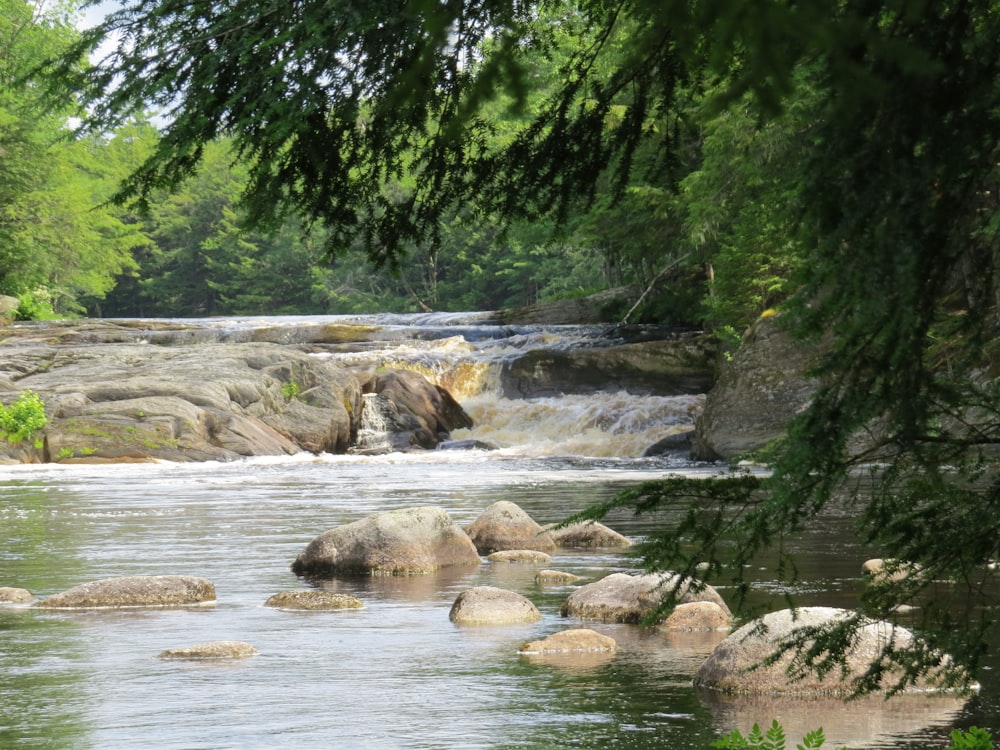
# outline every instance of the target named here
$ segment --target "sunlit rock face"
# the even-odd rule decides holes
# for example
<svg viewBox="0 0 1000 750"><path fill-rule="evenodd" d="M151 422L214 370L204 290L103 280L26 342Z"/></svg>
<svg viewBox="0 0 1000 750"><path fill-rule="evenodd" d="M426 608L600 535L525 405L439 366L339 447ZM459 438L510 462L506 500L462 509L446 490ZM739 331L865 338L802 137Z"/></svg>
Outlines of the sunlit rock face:
<svg viewBox="0 0 1000 750"><path fill-rule="evenodd" d="M480 586L462 592L456 599L448 616L452 622L462 625L500 625L535 622L541 619L541 613L533 603L521 594L492 586Z"/></svg>
<svg viewBox="0 0 1000 750"><path fill-rule="evenodd" d="M214 605L216 601L215 587L210 580L191 576L171 575L153 576L128 576L103 579L82 584L65 591L39 600L32 606L45 609L88 609L154 607L174 607Z"/></svg>
<svg viewBox="0 0 1000 750"><path fill-rule="evenodd" d="M485 509L481 515L474 520L467 530L469 536L480 553L485 555L504 550L534 550L548 553L556 550L556 545L547 531L515 503L508 501L498 501Z"/></svg>
<svg viewBox="0 0 1000 750"><path fill-rule="evenodd" d="M672 589L678 580L676 574L668 572L640 575L615 573L575 590L567 599L560 610L563 616L607 622L638 623L654 612L664 598ZM690 581L681 585L678 595L678 603L704 601L716 604L726 617L731 617L731 612L719 593L710 586Z"/></svg>
<svg viewBox="0 0 1000 750"><path fill-rule="evenodd" d="M294 561L291 568L296 574L322 577L341 575L406 575L423 574L454 566L478 566L482 560L471 540L443 509L432 507L419 507L380 512L352 523L330 529L317 536Z"/></svg>
<svg viewBox="0 0 1000 750"><path fill-rule="evenodd" d="M810 669L795 669L800 666L795 649L785 650L777 659L772 659L782 646L802 633L818 628L832 627L848 621L854 614L846 610L826 607L803 607L772 612L741 627L716 646L695 677L696 685L727 693L742 694L798 694L848 695L856 690L855 681L881 658L885 648L891 644L896 649L905 649L914 643L914 634L907 629L885 621L863 621L853 635L850 648L845 652L843 664L820 674ZM932 673L919 678L911 689L924 692L942 689L941 674ZM896 685L902 674L898 669L885 669L879 687L888 691Z"/></svg>

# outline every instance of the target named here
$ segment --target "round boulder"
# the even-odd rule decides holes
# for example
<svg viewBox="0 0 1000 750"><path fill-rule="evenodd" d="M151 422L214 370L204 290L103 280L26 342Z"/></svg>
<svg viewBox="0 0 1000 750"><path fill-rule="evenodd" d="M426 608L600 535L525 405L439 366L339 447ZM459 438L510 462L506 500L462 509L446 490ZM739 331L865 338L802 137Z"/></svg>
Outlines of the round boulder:
<svg viewBox="0 0 1000 750"><path fill-rule="evenodd" d="M525 597L515 592L489 586L480 586L464 591L458 596L451 609L449 617L453 623L465 625L487 625L529 623L541 620L541 614L535 605Z"/></svg>
<svg viewBox="0 0 1000 750"><path fill-rule="evenodd" d="M79 609L157 607L176 607L214 605L216 601L216 592L213 584L207 579L189 576L171 575L154 576L129 576L103 579L83 584L36 602L33 606L48 609Z"/></svg>
<svg viewBox="0 0 1000 750"><path fill-rule="evenodd" d="M895 648L905 648L914 642L910 630L885 621L862 621L845 656L846 673L836 666L821 677L811 670L796 669L795 648L787 650L772 663L764 664L795 637L797 630L839 625L855 615L847 610L825 607L803 607L772 612L739 628L718 644L696 674L695 685L727 693L752 694L806 694L848 695L854 691L853 682L880 659L884 649L890 644ZM888 669L882 680L882 688L889 689L899 680L900 672ZM916 690L934 690L940 687L931 675L918 681Z"/></svg>
<svg viewBox="0 0 1000 750"><path fill-rule="evenodd" d="M516 504L509 501L498 501L489 506L468 528L468 534L480 554L487 555L497 551L508 550L532 550L551 552L555 550L556 546L549 533Z"/></svg>
<svg viewBox="0 0 1000 750"><path fill-rule="evenodd" d="M680 589L677 593L678 603L708 601L718 605L727 616L731 618L731 612L719 594L710 586L694 581L680 582L678 574L666 572L640 575L616 573L581 587L571 594L561 608L562 616L598 620L606 622L639 623L659 606L664 596L680 583Z"/></svg>
<svg viewBox="0 0 1000 750"><path fill-rule="evenodd" d="M732 622L731 615L716 603L709 601L701 601L678 604L662 624L661 629L677 631L707 631L730 630Z"/></svg>
<svg viewBox="0 0 1000 750"><path fill-rule="evenodd" d="M274 594L266 600L265 606L269 607L292 610L331 610L358 609L364 606L361 600L352 596L319 590L289 590Z"/></svg>
<svg viewBox="0 0 1000 750"><path fill-rule="evenodd" d="M547 531L557 546L561 548L624 548L632 545L632 541L623 535L596 521L585 521L566 526L561 528L547 527Z"/></svg>
<svg viewBox="0 0 1000 750"><path fill-rule="evenodd" d="M541 640L526 643L520 647L519 652L523 654L551 654L574 653L603 652L614 652L617 648L617 644L614 639L590 629L582 628L562 631L549 636Z"/></svg>
<svg viewBox="0 0 1000 750"><path fill-rule="evenodd" d="M358 521L328 530L314 539L292 564L292 571L299 575L327 576L332 575L411 575L431 573L445 567L479 565L481 561L476 548L462 529L439 507L419 507L380 512Z"/></svg>
<svg viewBox="0 0 1000 750"><path fill-rule="evenodd" d="M31 602L35 599L34 595L26 589L13 587L0 587L0 604L21 604Z"/></svg>
<svg viewBox="0 0 1000 750"><path fill-rule="evenodd" d="M159 654L158 658L166 660L216 660L245 658L259 654L258 650L249 644L241 641L212 641L192 646L165 650Z"/></svg>

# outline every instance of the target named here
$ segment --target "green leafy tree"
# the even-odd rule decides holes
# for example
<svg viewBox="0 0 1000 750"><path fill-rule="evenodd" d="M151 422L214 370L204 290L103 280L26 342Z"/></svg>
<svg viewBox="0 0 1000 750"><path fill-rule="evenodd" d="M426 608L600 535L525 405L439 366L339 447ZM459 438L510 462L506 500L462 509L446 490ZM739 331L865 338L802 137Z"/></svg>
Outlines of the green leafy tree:
<svg viewBox="0 0 1000 750"><path fill-rule="evenodd" d="M112 128L137 108L160 105L169 118L154 153L127 180L118 198L144 200L190 175L220 134L230 137L250 176L241 201L262 225L278 226L293 211L325 227L330 250L347 250L357 241L374 262L397 267L404 249L423 242L435 264L444 221L462 209L508 221L549 216L560 226L602 194L621 196L637 184L669 188L691 171L686 117L719 118L714 134L746 132L747 117L765 122L749 151L772 142L781 152L730 193L737 210L714 241L716 257L745 252L765 279L783 243L793 241L793 294L781 319L823 346L814 399L768 456L774 472L766 478L693 484L674 479L623 501L644 508L694 498L691 511L651 554L651 564L693 571L693 559L720 560L725 540L738 539L734 562L744 563L799 529L841 491L849 493L863 540L929 571L926 581L947 576L968 601L940 601L919 581L875 589L862 603L861 614L889 617L899 602L924 594L924 651L885 654L906 668L900 687L948 650L961 668L977 669L991 620L974 602L986 564L1000 553L1000 483L996 469L1000 391L997 381L998 156L1000 122L1000 13L995 0L929 3L804 0L702 2L638 0L554 2L401 0L361 12L353 2L191 4L173 0L132 0L84 38L52 73L59 86L83 93L93 128ZM852 635L840 626L805 656L816 668L827 668ZM100 65L79 71L79 57L114 32L117 47ZM530 96L539 52L554 64L541 99ZM879 460L864 493L857 487L855 467ZM808 138L793 129L796 103L806 104ZM871 690L886 667L881 661L856 687ZM540 9L561 15L571 35L556 31ZM718 183L719 162L706 162L708 184ZM765 203L794 194L794 211ZM634 179L638 164L658 179ZM513 115L498 124L495 104ZM745 566L734 564L738 591Z"/></svg>

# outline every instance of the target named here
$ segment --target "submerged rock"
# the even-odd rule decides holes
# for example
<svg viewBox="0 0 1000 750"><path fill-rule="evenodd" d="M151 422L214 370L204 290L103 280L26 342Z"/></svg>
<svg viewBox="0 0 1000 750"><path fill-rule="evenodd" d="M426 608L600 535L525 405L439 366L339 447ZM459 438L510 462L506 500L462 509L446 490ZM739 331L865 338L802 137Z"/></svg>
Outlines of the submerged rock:
<svg viewBox="0 0 1000 750"><path fill-rule="evenodd" d="M565 571L549 570L542 570L537 573L535 577L535 582L541 584L570 584L584 579L580 576Z"/></svg>
<svg viewBox="0 0 1000 750"><path fill-rule="evenodd" d="M442 508L422 507L393 510L377 513L355 522L328 530L317 536L293 562L292 571L299 575L325 576L332 575L409 575L430 573L450 566L475 566L481 563L479 554L467 535Z"/></svg>
<svg viewBox="0 0 1000 750"><path fill-rule="evenodd" d="M490 554L487 558L490 562L505 563L534 564L545 564L551 562L552 558L550 554L534 550L504 550Z"/></svg>
<svg viewBox="0 0 1000 750"><path fill-rule="evenodd" d="M562 616L598 620L606 622L638 623L654 612L664 597L678 581L677 574L668 572L640 575L621 573L611 574L595 582L582 586L571 594L561 608ZM719 594L710 586L690 581L683 584L678 597L679 603L705 601L715 603L730 618L731 612Z"/></svg>
<svg viewBox="0 0 1000 750"><path fill-rule="evenodd" d="M565 630L551 635L541 640L524 643L518 651L523 654L544 654L582 652L614 652L617 648L617 644L614 639L590 629L581 628Z"/></svg>
<svg viewBox="0 0 1000 750"><path fill-rule="evenodd" d="M506 550L533 550L545 552L553 552L556 546L550 534L515 503L508 501L498 501L487 508L473 522L468 529L468 534L480 554L488 555L494 552Z"/></svg>
<svg viewBox="0 0 1000 750"><path fill-rule="evenodd" d="M489 625L527 623L541 620L541 613L531 601L518 593L490 586L480 586L460 593L450 611L449 619L456 624L473 625Z"/></svg>
<svg viewBox="0 0 1000 750"><path fill-rule="evenodd" d="M0 604L21 604L34 601L36 597L29 591L23 588L9 587L0 587Z"/></svg>
<svg viewBox="0 0 1000 750"><path fill-rule="evenodd" d="M151 607L178 607L216 604L215 586L207 579L189 576L173 575L154 576L131 576L103 579L86 583L38 601L33 606L46 609L85 609Z"/></svg>
<svg viewBox="0 0 1000 750"><path fill-rule="evenodd" d="M274 594L265 601L265 606L276 608L294 610L333 610L358 609L364 606L361 600L352 596L319 590L290 590Z"/></svg>
<svg viewBox="0 0 1000 750"><path fill-rule="evenodd" d="M222 641L213 641L186 647L165 650L159 654L158 658L166 660L213 660L240 659L256 655L260 652L248 643L237 641L220 640Z"/></svg>

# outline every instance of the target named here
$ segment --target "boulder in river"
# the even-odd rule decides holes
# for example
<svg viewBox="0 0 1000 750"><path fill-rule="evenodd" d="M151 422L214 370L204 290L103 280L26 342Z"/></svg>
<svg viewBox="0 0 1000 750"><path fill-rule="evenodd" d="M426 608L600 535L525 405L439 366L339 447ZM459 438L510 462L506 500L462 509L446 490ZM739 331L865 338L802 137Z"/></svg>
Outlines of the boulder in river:
<svg viewBox="0 0 1000 750"><path fill-rule="evenodd" d="M402 369L384 369L377 372L362 388L367 393L374 394L375 398L367 398L365 408L378 409L378 418L384 426L389 447L394 450L405 450L413 448L433 449L450 438L451 430L473 427L473 422L471 418L446 389L432 383L419 373Z"/></svg>
<svg viewBox="0 0 1000 750"><path fill-rule="evenodd" d="M537 550L502 550L488 555L487 558L490 562L499 563L510 563L536 565L550 563L552 559L551 555Z"/></svg>
<svg viewBox="0 0 1000 750"><path fill-rule="evenodd" d="M456 624L469 625L498 625L536 622L541 619L541 613L533 603L521 594L492 586L479 586L462 592L456 599L449 614L449 619Z"/></svg>
<svg viewBox="0 0 1000 750"><path fill-rule="evenodd" d="M375 513L359 521L330 529L317 536L293 562L292 569L296 574L314 576L357 575L409 575L430 573L446 567L479 565L482 561L471 540L443 509L435 507L417 507Z"/></svg>
<svg viewBox="0 0 1000 750"><path fill-rule="evenodd" d="M187 647L183 647L165 650L159 654L158 658L166 660L218 660L247 658L259 654L258 650L248 643L240 641L221 640L207 642Z"/></svg>
<svg viewBox="0 0 1000 750"><path fill-rule="evenodd" d="M558 548L624 548L632 545L631 540L603 524L596 521L584 521L563 527L547 526L546 529Z"/></svg>
<svg viewBox="0 0 1000 750"><path fill-rule="evenodd" d="M607 622L638 623L656 610L663 598L680 581L676 573L665 572L637 575L622 573L614 573L592 583L582 586L573 592L564 603L561 609L562 616L597 620ZM700 582L689 581L680 584L678 603L701 601L711 602L719 606L727 616L732 616L729 608L715 589Z"/></svg>
<svg viewBox="0 0 1000 750"><path fill-rule="evenodd" d="M479 552L485 555L504 550L535 550L545 552L553 552L556 546L549 533L514 502L506 501L497 501L484 510L467 529L469 536Z"/></svg>
<svg viewBox="0 0 1000 750"><path fill-rule="evenodd" d="M698 671L695 680L695 685L728 693L753 694L809 694L848 695L855 691L855 681L879 660L885 648L891 644L896 649L904 649L914 643L914 635L907 629L885 621L862 621L845 656L844 670L837 666L820 676L810 669L798 669L795 649L786 650L770 663L766 663L801 630L832 626L846 621L854 615L847 610L825 607L803 607L772 612L739 628L718 644ZM918 691L933 691L941 689L940 675L931 674L920 678L912 689ZM902 674L898 669L887 669L880 682L881 689L888 690L896 684Z"/></svg>
<svg viewBox="0 0 1000 750"><path fill-rule="evenodd" d="M665 630L678 631L709 631L730 630L732 623L732 618L729 612L714 602L708 601L679 603L662 623L661 628Z"/></svg>
<svg viewBox="0 0 1000 750"><path fill-rule="evenodd" d="M155 607L177 607L214 605L216 601L215 588L211 581L198 577L179 575L156 575L152 576L130 576L102 579L82 584L65 591L39 600L32 606L47 609L89 609Z"/></svg>
<svg viewBox="0 0 1000 750"><path fill-rule="evenodd" d="M582 628L577 628L557 632L541 640L525 643L520 647L519 652L525 654L567 653L576 652L614 652L617 648L617 643L612 637L598 633L592 629Z"/></svg>
<svg viewBox="0 0 1000 750"><path fill-rule="evenodd" d="M34 601L36 597L29 591L23 588L11 587L0 587L0 604L24 604Z"/></svg>
<svg viewBox="0 0 1000 750"><path fill-rule="evenodd" d="M293 610L336 610L359 609L364 606L362 601L354 596L314 589L284 591L274 594L265 601L265 606L282 609Z"/></svg>

